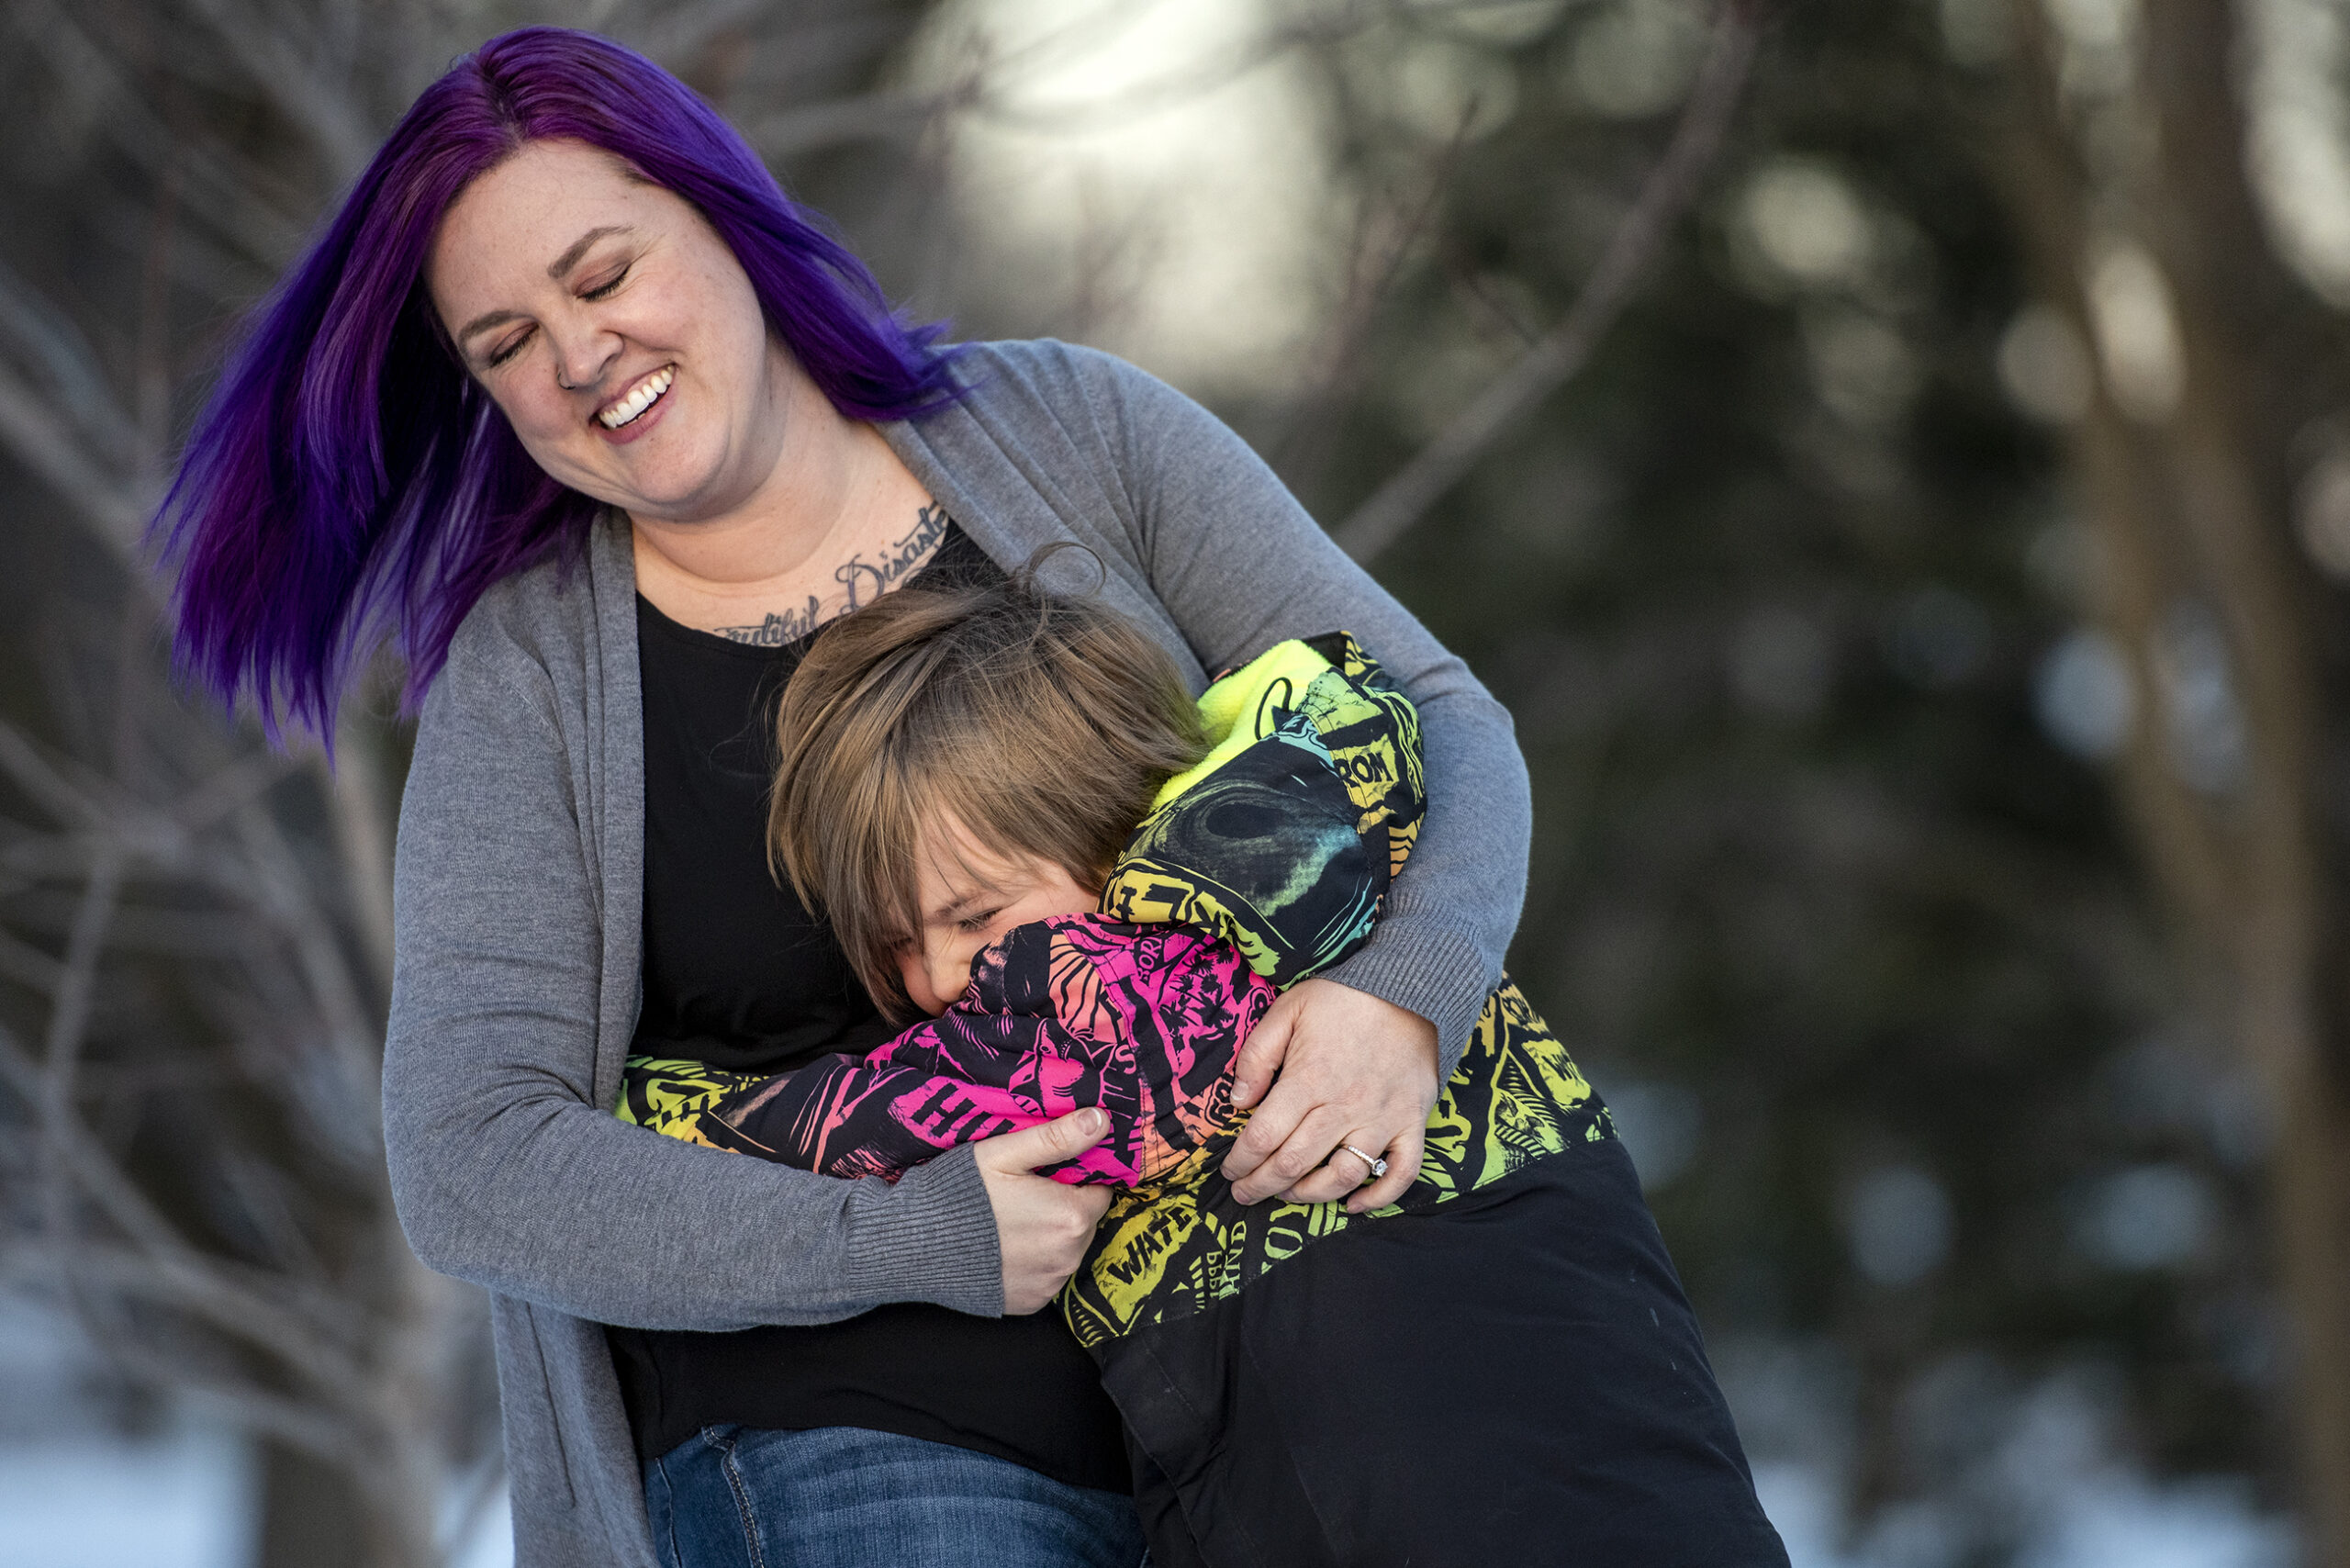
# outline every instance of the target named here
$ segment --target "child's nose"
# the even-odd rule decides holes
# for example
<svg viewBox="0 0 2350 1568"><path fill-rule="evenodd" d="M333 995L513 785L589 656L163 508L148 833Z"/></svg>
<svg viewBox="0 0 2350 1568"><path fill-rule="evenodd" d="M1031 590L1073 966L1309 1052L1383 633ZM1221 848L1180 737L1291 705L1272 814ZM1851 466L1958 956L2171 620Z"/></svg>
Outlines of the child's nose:
<svg viewBox="0 0 2350 1568"><path fill-rule="evenodd" d="M934 953L931 963L931 985L934 994L943 1002L950 1004L962 994L968 982L970 953L960 944L948 944L944 949Z"/></svg>

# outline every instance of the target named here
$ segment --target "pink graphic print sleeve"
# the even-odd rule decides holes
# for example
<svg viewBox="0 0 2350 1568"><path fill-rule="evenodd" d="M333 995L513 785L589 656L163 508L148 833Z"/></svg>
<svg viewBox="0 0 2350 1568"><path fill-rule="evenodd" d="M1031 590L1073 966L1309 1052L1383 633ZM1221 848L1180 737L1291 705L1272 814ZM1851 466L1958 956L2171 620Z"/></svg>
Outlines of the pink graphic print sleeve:
<svg viewBox="0 0 2350 1568"><path fill-rule="evenodd" d="M1274 992L1230 946L1182 926L1127 923L1087 913L1022 925L975 960L971 983L946 1014L913 1027L863 1058L840 1058L750 1085L720 1114L732 1127L789 1163L840 1176L895 1176L948 1148L1099 1104L1110 1114L1111 1132L1099 1146L1044 1173L1069 1183L1144 1186L1180 1162L1230 1116L1230 1071L1240 1043L1270 1004Z"/></svg>

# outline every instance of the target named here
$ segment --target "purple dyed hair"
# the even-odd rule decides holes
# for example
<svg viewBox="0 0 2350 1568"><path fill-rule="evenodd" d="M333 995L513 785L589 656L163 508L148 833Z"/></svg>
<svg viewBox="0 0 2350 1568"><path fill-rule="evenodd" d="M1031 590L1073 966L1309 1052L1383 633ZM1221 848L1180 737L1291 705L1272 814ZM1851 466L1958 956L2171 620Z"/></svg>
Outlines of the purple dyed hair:
<svg viewBox="0 0 2350 1568"><path fill-rule="evenodd" d="M870 420L912 417L952 402L951 351L934 346L944 327L901 321L863 263L789 198L756 154L707 103L652 61L610 41L570 29L533 26L498 36L464 59L418 97L308 251L254 316L198 421L153 526L166 567L175 566L180 666L231 703L250 693L273 740L286 721L330 741L335 711L350 674L387 638L408 663L403 707L412 711L442 666L458 624L492 583L558 549L577 549L599 503L546 477L444 342L420 280L439 219L466 185L532 140L573 139L607 151L696 207L744 267L772 330L843 415Z"/></svg>

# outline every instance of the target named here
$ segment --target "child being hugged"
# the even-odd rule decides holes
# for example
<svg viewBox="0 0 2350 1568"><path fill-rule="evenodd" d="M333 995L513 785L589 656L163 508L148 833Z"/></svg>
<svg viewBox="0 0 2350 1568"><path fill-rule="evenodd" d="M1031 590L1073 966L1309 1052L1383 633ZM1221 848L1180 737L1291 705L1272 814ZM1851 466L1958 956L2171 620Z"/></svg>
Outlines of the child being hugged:
<svg viewBox="0 0 2350 1568"><path fill-rule="evenodd" d="M1229 1116L1230 1070L1240 1042L1275 994L1235 949L1202 931L1119 920L1095 912L1113 864L1164 784L1206 753L1198 714L1164 652L1120 618L1091 604L999 586L901 589L817 638L786 689L778 720L784 742L771 814L770 856L809 907L821 910L882 1012L900 1023L928 1016L881 1048L763 1077L713 1073L693 1062L632 1058L621 1114L666 1133L836 1175L891 1178L948 1148L1097 1105L1110 1115L1109 1136L1077 1159L1045 1171L1065 1182L1136 1186L1155 1179Z"/></svg>
<svg viewBox="0 0 2350 1568"><path fill-rule="evenodd" d="M1229 1100L1237 1049L1279 991L1360 948L1417 833L1424 804L1416 714L1344 634L1280 644L1192 700L1167 654L1110 610L1016 580L982 587L900 589L826 630L794 673L780 703L770 856L811 908L822 909L875 1001L896 1019L928 1016L880 1048L761 1078L654 1058L631 1060L620 1115L672 1136L834 1174L890 1178L947 1148L1098 1104L1111 1122L1103 1141L1047 1175L1122 1188L1060 1305L1125 1420L1143 1516L1157 1564L1592 1562L1785 1564L1761 1512L1690 1312L1603 1105L1513 983L1495 991L1431 1117L1420 1174L1399 1204L1355 1215L1337 1204L1239 1205L1216 1170L1246 1120Z"/></svg>

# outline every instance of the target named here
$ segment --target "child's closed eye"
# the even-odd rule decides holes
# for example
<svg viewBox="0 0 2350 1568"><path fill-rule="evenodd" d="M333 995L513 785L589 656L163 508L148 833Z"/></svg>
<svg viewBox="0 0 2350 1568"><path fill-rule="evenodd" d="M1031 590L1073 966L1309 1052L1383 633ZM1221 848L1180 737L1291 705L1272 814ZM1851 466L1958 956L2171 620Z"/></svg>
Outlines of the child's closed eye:
<svg viewBox="0 0 2350 1568"><path fill-rule="evenodd" d="M957 927L964 932L978 932L985 930L1002 912L999 908L968 913L958 917L956 922Z"/></svg>

